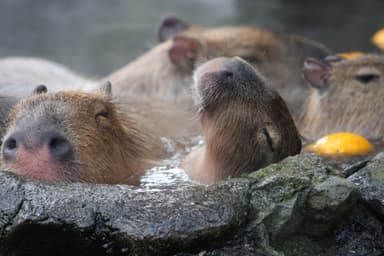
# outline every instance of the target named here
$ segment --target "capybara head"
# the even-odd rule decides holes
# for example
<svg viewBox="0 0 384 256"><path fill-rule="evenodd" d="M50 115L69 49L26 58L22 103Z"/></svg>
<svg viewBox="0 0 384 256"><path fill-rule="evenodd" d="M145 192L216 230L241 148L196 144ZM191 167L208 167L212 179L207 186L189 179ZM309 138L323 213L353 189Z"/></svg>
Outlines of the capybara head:
<svg viewBox="0 0 384 256"><path fill-rule="evenodd" d="M304 69L304 76L311 88L311 93L307 100L301 116L298 122L299 129L303 136L312 139L316 139L333 132L351 132L356 133L371 139L378 139L384 136L384 65L384 57L377 55L366 55L352 59L328 58L324 61L313 59L309 59L305 62Z"/></svg>
<svg viewBox="0 0 384 256"><path fill-rule="evenodd" d="M232 57L237 56L241 57L260 70L269 79L269 86L278 91L288 103L291 110L296 113L306 98L307 87L301 76L301 69L303 61L308 57L322 58L330 54L329 50L320 44L311 40L297 36L282 34L254 27L239 26L205 29L191 25L174 16L167 16L163 20L158 31L158 37L161 43L128 65L108 76L104 80L111 80L115 85L119 97L135 94L150 96L169 101L180 103L189 107L193 106L190 93L190 86L193 72L196 66L205 61L217 57Z"/></svg>
<svg viewBox="0 0 384 256"><path fill-rule="evenodd" d="M169 58L176 68L183 71L188 74L192 72L196 63L217 57L231 57L238 56L245 60L262 72L268 79L269 86L278 91L288 103L294 112L301 106L306 96L306 86L301 76L301 68L304 61L307 57L324 58L332 52L319 43L299 36L279 33L255 27L245 26L232 26L209 29L205 29L195 26L190 26L184 21L173 16L169 16L163 20L162 24L159 29L158 36L160 40L171 39L172 43L168 51Z"/></svg>
<svg viewBox="0 0 384 256"><path fill-rule="evenodd" d="M205 145L202 170L206 166L211 166L204 171L215 172L215 180L230 176L238 176L243 173L253 171L291 155L298 154L301 149L301 140L285 103L281 97L274 91L267 87L265 78L260 73L244 60L238 57L229 58L221 57L209 61L197 68L194 75L194 94L205 138ZM205 174L199 173L204 178Z"/></svg>
<svg viewBox="0 0 384 256"><path fill-rule="evenodd" d="M3 167L17 174L31 178L49 182L64 181L76 181L96 183L120 183L135 184L145 169L153 165L159 152L155 152L159 142L140 127L137 121L120 112L111 101L111 84L106 84L100 92L92 93L85 93L72 91L52 93L46 93L40 88L35 89L35 94L19 102L11 111L7 130L2 147L2 155Z"/></svg>

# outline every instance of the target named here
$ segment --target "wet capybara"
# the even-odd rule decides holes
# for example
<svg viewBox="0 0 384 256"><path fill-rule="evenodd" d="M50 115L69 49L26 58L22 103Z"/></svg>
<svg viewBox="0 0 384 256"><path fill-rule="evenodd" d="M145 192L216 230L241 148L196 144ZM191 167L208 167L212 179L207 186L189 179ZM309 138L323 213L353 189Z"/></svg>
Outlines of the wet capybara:
<svg viewBox="0 0 384 256"><path fill-rule="evenodd" d="M5 95L22 98L23 97L29 96L32 91L37 85L42 84L48 85L51 93L65 89L78 90L88 90L97 89L100 83L92 82L74 73L73 71L62 65L51 61L38 58L26 57L9 57L0 59L0 95Z"/></svg>
<svg viewBox="0 0 384 256"><path fill-rule="evenodd" d="M61 66L51 62L27 59L24 68L22 63L23 59L8 58L0 60L0 94L11 96L14 89L1 87L2 84L21 84L30 85L29 89L23 86L22 92L28 94L36 83L47 84L51 91L66 89L79 89L88 91L98 87L101 81L111 81L114 86L115 95L123 99L128 95L143 95L178 103L187 108L194 105L190 93L190 84L192 84L192 73L196 64L209 59L222 56L239 56L246 60L261 71L269 81L268 85L277 90L287 102L291 110L295 114L302 104L306 96L307 88L301 76L301 69L303 61L308 57L322 58L330 54L329 50L319 43L299 36L277 33L254 27L239 26L205 29L190 25L176 17L168 17L163 20L158 32L159 39L164 41L127 65L96 82L79 76ZM66 73L71 81L67 81Z"/></svg>
<svg viewBox="0 0 384 256"><path fill-rule="evenodd" d="M332 52L320 43L299 36L274 32L256 27L237 26L206 29L189 25L183 20L171 16L164 19L158 31L158 38L162 43L123 68L104 78L124 87L124 93L145 93L149 95L165 98L178 102L189 102L190 97L189 84L192 83L191 78L195 66L203 61L222 56L228 57L239 56L247 61L262 72L269 81L267 85L278 91L287 102L292 114L298 113L309 91L301 75L302 65L307 57L324 58ZM142 66L151 67L153 77L148 77L147 69L143 69ZM157 63L153 61L156 55Z"/></svg>
<svg viewBox="0 0 384 256"><path fill-rule="evenodd" d="M221 180L229 176L238 176L243 173L250 172L282 159L288 156L298 154L301 149L301 140L285 102L275 91L267 86L267 82L263 76L247 62L238 57L228 58L222 57L211 60L197 68L194 75L194 93L205 140L205 145L199 149L190 153L181 165L192 179L208 184Z"/></svg>
<svg viewBox="0 0 384 256"><path fill-rule="evenodd" d="M2 148L2 168L30 178L51 182L61 181L66 182L78 181L82 182L116 184L114 183L137 184L144 171L155 164L166 155L166 153L160 138L155 131L149 129L141 123L140 119L126 111L123 113L111 100L111 85L107 83L99 93L87 93L76 91L71 91L52 93L44 93L44 90L37 90L36 94L22 100L12 108L9 117L8 129L4 137Z"/></svg>
<svg viewBox="0 0 384 256"><path fill-rule="evenodd" d="M325 60L308 59L304 65L304 76L311 88L311 92L306 102L301 115L297 121L298 129L303 136L311 140L317 139L325 135L336 132L351 132L356 133L371 139L384 138L384 56L368 54L360 57L350 59L332 58Z"/></svg>
<svg viewBox="0 0 384 256"><path fill-rule="evenodd" d="M19 99L15 97L3 96L0 95L0 145L2 140L1 139L5 131L6 122L7 122L8 115L12 107L12 106L16 104L18 100Z"/></svg>

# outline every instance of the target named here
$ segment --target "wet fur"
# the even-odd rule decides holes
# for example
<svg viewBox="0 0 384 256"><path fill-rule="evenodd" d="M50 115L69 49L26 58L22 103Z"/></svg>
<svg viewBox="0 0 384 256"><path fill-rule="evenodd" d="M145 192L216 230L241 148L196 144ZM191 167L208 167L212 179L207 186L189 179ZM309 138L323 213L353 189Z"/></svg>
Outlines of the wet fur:
<svg viewBox="0 0 384 256"><path fill-rule="evenodd" d="M9 58L0 60L0 84L6 84L10 82L22 88L21 92L30 92L36 84L46 84L53 91L64 89L81 89L87 91L94 89L103 81L110 80L114 86L115 95L123 99L128 95L144 95L159 99L177 103L188 109L193 106L191 94L189 89L192 81L193 64L188 71L175 65L170 61L168 53L174 42L174 38L170 38L115 72L97 81L86 79L75 74L69 70L56 63L37 59L21 58ZM295 114L301 106L306 96L307 88L301 77L301 67L304 59L308 57L323 58L331 53L326 47L314 41L294 35L281 34L259 28L242 26L205 29L190 25L187 30L178 34L180 36L189 37L199 41L202 48L200 56L196 56L197 63L220 56L239 56L246 60L256 67L268 78L270 86L279 92L288 103L291 111ZM0 91L0 95L6 95L21 94L13 88L2 87ZM22 61L25 61L25 67L23 67Z"/></svg>
<svg viewBox="0 0 384 256"><path fill-rule="evenodd" d="M142 127L139 120L130 117L129 113L123 113L102 94L89 94L78 92L60 92L62 93L36 95L23 100L11 110L8 133L18 129L23 129L27 127L18 127L22 118L28 118L30 128L34 128L34 124L39 124L39 120L48 116L53 116L52 120L58 123L60 132L64 133L74 147L75 156L71 164L71 170L67 170L63 181L79 181L95 183L117 183L136 184L145 170L157 163L166 153L157 134ZM99 111L108 113L108 117L95 117Z"/></svg>
<svg viewBox="0 0 384 256"><path fill-rule="evenodd" d="M191 177L204 183L212 183L230 176L239 176L244 173L250 172L278 161L290 155L298 154L301 149L301 142L297 131L284 100L275 92L266 86L266 81L259 72L240 59L219 58L201 66L195 73L195 96L199 109L199 113L205 140L205 146L189 155L182 165ZM213 72L225 69L228 64L240 66L235 81L228 84L215 78L210 72L214 62L219 63ZM208 75L207 80L203 75Z"/></svg>
<svg viewBox="0 0 384 256"><path fill-rule="evenodd" d="M372 139L378 139L384 136L384 64L384 57L377 55L367 55L357 58L333 63L328 74L328 80L325 90L319 90L311 87L311 93L306 102L304 110L297 123L299 129L303 136L313 139L317 139L325 135L335 132L353 132ZM380 76L377 80L365 84L357 80L356 77L360 72L371 72L370 69Z"/></svg>

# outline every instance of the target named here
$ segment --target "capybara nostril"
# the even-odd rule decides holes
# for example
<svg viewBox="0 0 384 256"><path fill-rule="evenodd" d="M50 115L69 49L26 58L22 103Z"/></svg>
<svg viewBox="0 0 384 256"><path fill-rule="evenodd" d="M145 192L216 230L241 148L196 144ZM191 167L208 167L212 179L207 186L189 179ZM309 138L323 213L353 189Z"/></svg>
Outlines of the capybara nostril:
<svg viewBox="0 0 384 256"><path fill-rule="evenodd" d="M220 71L219 74L220 78L224 80L225 81L231 81L233 79L234 75L235 74L231 71L227 70L222 70L224 71Z"/></svg>
<svg viewBox="0 0 384 256"><path fill-rule="evenodd" d="M6 161L14 159L16 156L16 154L18 146L18 142L16 138L17 137L11 136L4 141L3 146L3 150L2 152L3 156L3 160L7 160Z"/></svg>
<svg viewBox="0 0 384 256"><path fill-rule="evenodd" d="M59 134L55 132L51 132L47 134L46 141L48 149L51 155L57 160L68 160L72 155L73 154L72 147L71 143L64 136Z"/></svg>

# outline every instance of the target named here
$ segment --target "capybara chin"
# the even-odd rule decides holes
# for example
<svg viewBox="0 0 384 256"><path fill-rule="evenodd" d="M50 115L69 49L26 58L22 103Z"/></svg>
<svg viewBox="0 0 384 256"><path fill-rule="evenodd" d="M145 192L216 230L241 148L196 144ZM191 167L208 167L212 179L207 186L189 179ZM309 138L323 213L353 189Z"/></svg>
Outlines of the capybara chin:
<svg viewBox="0 0 384 256"><path fill-rule="evenodd" d="M304 69L304 76L311 88L311 92L307 100L297 124L301 134L309 139L317 139L325 135L336 132L353 132L374 140L383 138L384 132L384 56L376 55L365 55L351 59L343 59L329 58L325 60L309 59L305 62Z"/></svg>
<svg viewBox="0 0 384 256"><path fill-rule="evenodd" d="M243 173L250 172L282 159L290 155L298 154L301 149L301 142L296 128L286 105L282 98L274 91L267 87L267 83L263 76L249 64L239 57L227 58L223 57L214 59L205 63L196 70L194 76L194 90L195 98L205 139L205 146L190 153L181 165L192 179L209 184L230 176L238 176Z"/></svg>
<svg viewBox="0 0 384 256"><path fill-rule="evenodd" d="M136 184L145 170L155 164L165 153L159 137L143 128L138 119L121 112L110 100L110 85L106 84L101 92L87 93L71 91L52 93L45 93L41 90L37 90L36 94L21 100L11 111L7 130L2 147L2 163L4 168L17 174L34 179L51 182L72 182L77 181L82 182L116 184L114 183Z"/></svg>

